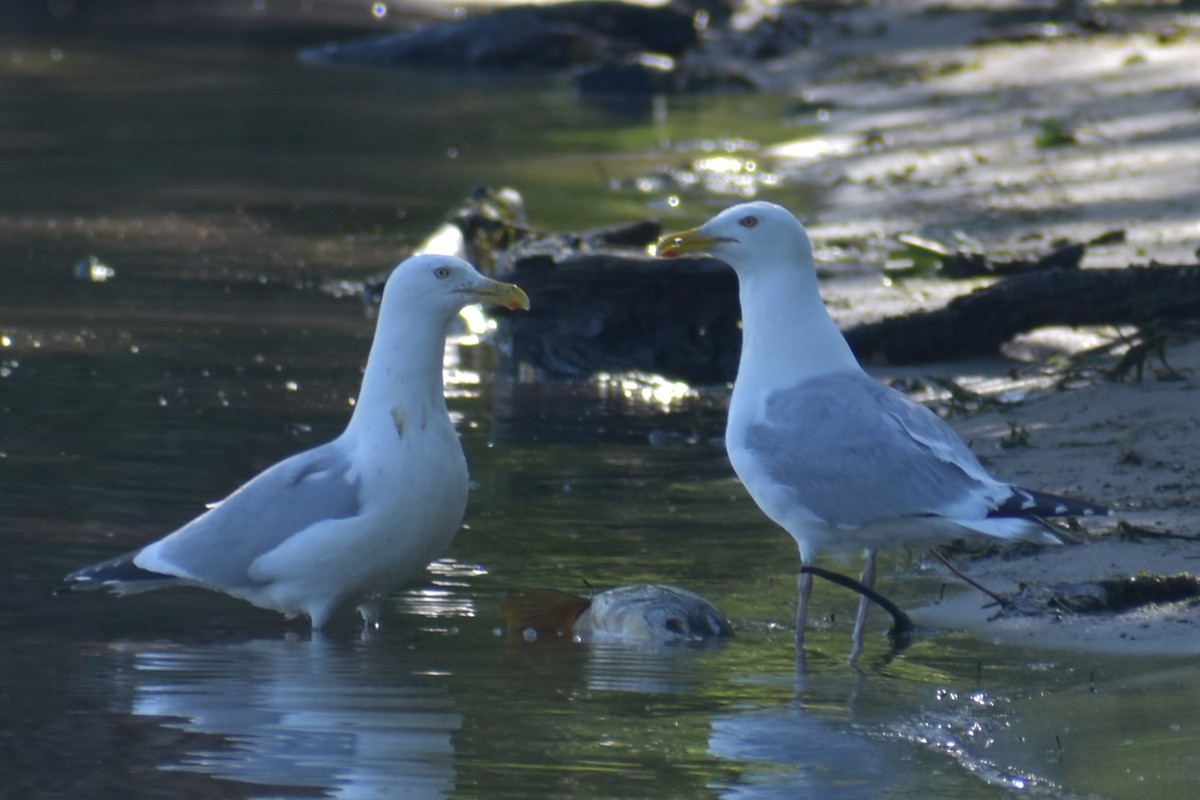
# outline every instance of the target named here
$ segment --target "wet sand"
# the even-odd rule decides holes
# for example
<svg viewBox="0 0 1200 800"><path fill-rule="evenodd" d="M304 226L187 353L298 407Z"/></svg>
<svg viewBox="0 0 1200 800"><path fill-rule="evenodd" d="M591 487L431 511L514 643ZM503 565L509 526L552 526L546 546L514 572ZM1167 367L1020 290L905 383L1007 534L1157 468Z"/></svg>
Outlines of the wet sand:
<svg viewBox="0 0 1200 800"><path fill-rule="evenodd" d="M956 567L1001 596L1018 592L1021 583L1045 585L1148 574L1200 573L1200 381L1200 341L1168 348L1167 361L1179 373L1176 380L1159 380L1147 374L1142 381L1105 382L1065 391L1049 389L1030 396L1022 404L952 422L996 475L1033 488L1078 495L1109 504L1116 512L1115 517L1087 520L1085 543L1044 549L1032 555L955 560ZM961 592L910 613L922 625L961 629L997 642L1131 654L1200 653L1200 600L1151 605L1118 614L1047 613L1031 616L1010 613L999 618L991 598L965 586ZM1120 521L1159 533L1196 539L1144 536L1135 541L1116 533ZM1012 440L1013 425L1027 434L1022 445L1005 447L1000 443ZM964 584L941 567L951 587Z"/></svg>

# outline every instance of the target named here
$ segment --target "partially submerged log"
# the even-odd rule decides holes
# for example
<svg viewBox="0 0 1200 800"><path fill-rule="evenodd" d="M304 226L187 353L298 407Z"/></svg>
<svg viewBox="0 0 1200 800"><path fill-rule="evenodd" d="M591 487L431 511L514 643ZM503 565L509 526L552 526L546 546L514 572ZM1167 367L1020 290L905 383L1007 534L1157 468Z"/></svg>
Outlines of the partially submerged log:
<svg viewBox="0 0 1200 800"><path fill-rule="evenodd" d="M699 42L690 8L675 6L648 7L609 0L584 0L573 3L549 5L521 5L496 9L466 19L434 23L418 29L370 39L307 49L301 52L300 59L312 63L341 63L382 66L390 65L447 69L480 68L510 70L553 69L595 63L606 58L646 51L676 56Z"/></svg>
<svg viewBox="0 0 1200 800"><path fill-rule="evenodd" d="M741 341L736 276L725 264L710 258L680 258L669 261L609 253L573 254L559 260L544 255L518 259L505 277L521 285L532 299L529 314L509 315L506 323L512 335L514 356L556 377L581 376L600 371L643 370L700 383L719 383L731 379L736 370Z"/></svg>
<svg viewBox="0 0 1200 800"><path fill-rule="evenodd" d="M647 58L639 54L619 59L606 59L600 63L581 68L573 75L573 87L581 96L600 98L617 98L648 103L657 95L713 91L748 92L757 89L757 82L745 72L727 64L716 62L704 64L687 64Z"/></svg>
<svg viewBox="0 0 1200 800"><path fill-rule="evenodd" d="M951 247L935 240L913 234L901 234L896 238L903 248L898 254L906 258L910 266L904 268L886 270L890 277L901 278L912 276L941 277L956 279L995 276L1007 276L1037 271L1060 269L1079 269L1088 244L1067 242L1060 244L1048 253L1037 258L1002 261L994 260L982 252ZM1114 240L1124 241L1124 231L1112 231L1094 240L1090 244L1108 243Z"/></svg>
<svg viewBox="0 0 1200 800"><path fill-rule="evenodd" d="M307 63L412 67L443 70L544 71L571 70L574 90L580 95L622 112L649 110L654 95L715 91L754 92L759 84L739 63L746 58L775 57L808 40L808 28L791 14L785 19L765 20L752 31L715 30L731 17L731 5L723 0L672 0L664 5L649 6L615 0L580 0L571 3L523 4L491 9L459 19L442 21L388 35L303 49L298 56ZM698 20L703 20L706 36L701 38ZM715 42L724 44L710 53Z"/></svg>
<svg viewBox="0 0 1200 800"><path fill-rule="evenodd" d="M845 334L856 354L866 363L913 363L991 355L1017 334L1052 325L1073 326L1123 324L1141 325L1160 319L1176 320L1200 318L1200 266L1154 266L1087 270L1049 270L1018 275L950 301L944 308L891 318L852 329Z"/></svg>
<svg viewBox="0 0 1200 800"><path fill-rule="evenodd" d="M1119 613L1149 605L1167 604L1193 600L1200 596L1200 580L1189 574L1182 573L1173 575L1137 575L1105 578L1089 582L1055 583L1040 586L1028 584L1022 586L1019 596L1018 608L1026 608L1029 604L1052 611L1059 610L1075 613Z"/></svg>
<svg viewBox="0 0 1200 800"><path fill-rule="evenodd" d="M521 285L531 297L532 310L509 318L515 355L554 376L579 376L598 371L645 370L697 383L722 383L735 377L741 342L736 276L726 265L710 257L660 261L627 253L571 254L558 259L545 255L517 259L505 276ZM856 355L867 364L904 364L995 355L1003 344L1017 334L1052 325L1145 324L1154 320L1200 319L1200 267L1154 266L1107 270L1055 270L1019 275L955 299L943 308L890 318L851 329L845 334Z"/></svg>
<svg viewBox="0 0 1200 800"><path fill-rule="evenodd" d="M741 346L740 313L736 275L725 263L706 257L659 260L645 255L645 247L662 232L658 222L645 221L578 233L542 233L525 224L521 197L511 190L483 189L475 191L444 227L461 230L452 252L523 287L531 298L532 310L505 318L515 357L554 377L579 377L602 371L645 371L700 384L724 383L735 378ZM941 309L917 312L851 328L845 335L859 359L868 364L909 364L994 355L1015 335L1048 326L1114 325L1200 319L1200 265L1131 267L1122 269L1078 269L1074 246L1064 261L1063 248L990 286L957 298Z"/></svg>

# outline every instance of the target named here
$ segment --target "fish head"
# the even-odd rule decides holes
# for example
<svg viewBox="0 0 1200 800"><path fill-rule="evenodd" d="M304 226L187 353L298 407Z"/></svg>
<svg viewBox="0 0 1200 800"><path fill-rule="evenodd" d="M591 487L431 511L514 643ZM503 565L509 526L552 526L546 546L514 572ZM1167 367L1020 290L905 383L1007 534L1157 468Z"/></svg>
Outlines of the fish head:
<svg viewBox="0 0 1200 800"><path fill-rule="evenodd" d="M733 634L732 626L714 605L696 593L677 587L652 584L640 584L611 589L594 596L589 608L580 615L575 624L576 635L583 640L616 642L637 645L680 644L710 642Z"/></svg>

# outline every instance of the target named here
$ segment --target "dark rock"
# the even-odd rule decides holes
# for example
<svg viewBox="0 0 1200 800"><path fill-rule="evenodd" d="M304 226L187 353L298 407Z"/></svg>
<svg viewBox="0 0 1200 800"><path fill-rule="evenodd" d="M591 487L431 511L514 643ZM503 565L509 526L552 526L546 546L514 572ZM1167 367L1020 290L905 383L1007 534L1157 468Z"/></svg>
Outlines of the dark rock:
<svg viewBox="0 0 1200 800"><path fill-rule="evenodd" d="M574 86L579 95L596 97L611 96L639 98L660 94L676 94L704 91L754 91L758 86L750 77L733 67L721 63L691 64L664 63L639 56L632 56L621 60L607 60L601 63L579 69L574 76Z"/></svg>
<svg viewBox="0 0 1200 800"><path fill-rule="evenodd" d="M673 6L651 8L606 0L588 0L557 5L508 7L463 20L435 23L420 29L357 42L327 45L302 51L299 57L312 63L343 63L447 68L552 69L593 63L607 56L649 51L677 56L698 41L691 11Z"/></svg>
<svg viewBox="0 0 1200 800"><path fill-rule="evenodd" d="M904 249L895 253L910 260L911 266L888 271L890 275L898 278L935 272L942 277L958 279L992 276L1010 276L1046 270L1079 269L1088 245L1065 241L1059 243L1048 253L1035 259L1018 259L1007 261L996 261L978 251L957 249L936 240L912 234L900 234L897 239Z"/></svg>
<svg viewBox="0 0 1200 800"><path fill-rule="evenodd" d="M797 49L811 45L813 34L813 25L805 10L793 6L787 6L780 9L778 15L764 18L743 34L731 38L731 48L736 54L748 58L761 60L782 57Z"/></svg>
<svg viewBox="0 0 1200 800"><path fill-rule="evenodd" d="M593 229L584 233L584 239L593 250L605 247L617 248L622 247L645 247L656 242L662 233L662 224L656 220L641 220Z"/></svg>
<svg viewBox="0 0 1200 800"><path fill-rule="evenodd" d="M574 88L581 95L604 95L637 96L658 94L672 91L675 67L663 68L633 60L617 62L608 61L580 69L573 76Z"/></svg>
<svg viewBox="0 0 1200 800"><path fill-rule="evenodd" d="M1086 248L1084 244L1070 243L1057 248L1046 255L1034 260L993 261L982 254L977 253L957 252L943 261L941 274L949 278L968 278L992 275L1005 276L1046 270L1069 269L1079 269Z"/></svg>
<svg viewBox="0 0 1200 800"><path fill-rule="evenodd" d="M558 260L546 255L519 259L506 277L521 286L531 297L531 311L518 315L507 315L505 323L512 336L514 356L556 377L584 376L599 371L642 370L702 383L721 383L734 375L740 350L739 312L736 276L724 263L710 258L682 258L666 261L643 256L608 254L573 254Z"/></svg>
<svg viewBox="0 0 1200 800"><path fill-rule="evenodd" d="M1173 575L1142 574L1126 577L1112 577L1077 583L1023 584L1013 601L1014 609L1025 614L1064 611L1081 614L1120 613L1148 606L1193 601L1200 596L1200 581L1190 574L1182 573Z"/></svg>
<svg viewBox="0 0 1200 800"><path fill-rule="evenodd" d="M862 325L847 331L847 338L859 358L869 363L914 363L991 355L1016 334L1052 325L1146 324L1155 320L1185 320L1194 317L1200 297L1200 268L1154 265L1145 268L1105 269L1050 269L1014 275L992 286L956 298L944 307Z"/></svg>

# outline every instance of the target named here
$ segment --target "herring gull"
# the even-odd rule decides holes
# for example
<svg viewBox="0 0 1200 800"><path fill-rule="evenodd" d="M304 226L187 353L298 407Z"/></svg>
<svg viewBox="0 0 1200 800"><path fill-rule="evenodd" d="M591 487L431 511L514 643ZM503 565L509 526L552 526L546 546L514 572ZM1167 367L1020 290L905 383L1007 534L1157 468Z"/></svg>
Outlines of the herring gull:
<svg viewBox="0 0 1200 800"><path fill-rule="evenodd" d="M292 617L306 614L315 630L323 627L336 609L354 603L368 628L375 628L386 594L412 577L443 552L462 523L468 492L468 474L462 446L446 409L442 376L445 339L451 321L463 307L482 302L527 310L529 299L519 287L485 278L463 259L442 255L418 255L396 266L385 286L377 326L354 411L344 432L333 441L290 457L265 470L218 504L171 534L136 551L68 574L71 589L108 589L120 595L175 585L195 586L221 592Z"/></svg>
<svg viewBox="0 0 1200 800"><path fill-rule="evenodd" d="M809 236L797 219L782 206L756 201L727 209L696 229L662 237L657 247L664 258L704 251L732 266L738 277L743 320L742 351L729 409L725 441L732 467L759 507L797 541L802 565L810 565L818 552L863 548L867 557L861 583L873 587L877 548L935 544L970 534L1057 544L1043 516L1110 514L1108 509L1088 502L1017 487L991 477L968 447L940 417L907 396L867 376L822 303ZM796 625L797 653L801 649L812 576L801 570ZM861 649L868 599L862 598L856 621L852 661Z"/></svg>

